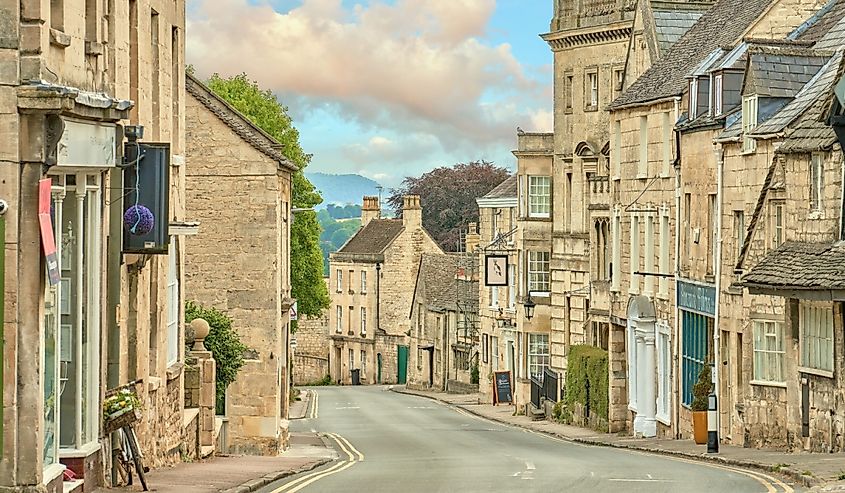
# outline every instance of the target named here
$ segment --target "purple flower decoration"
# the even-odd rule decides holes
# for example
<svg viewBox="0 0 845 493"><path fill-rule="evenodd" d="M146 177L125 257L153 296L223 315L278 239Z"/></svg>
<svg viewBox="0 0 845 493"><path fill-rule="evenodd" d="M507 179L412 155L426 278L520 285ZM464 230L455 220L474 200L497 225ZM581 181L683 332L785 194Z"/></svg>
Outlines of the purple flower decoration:
<svg viewBox="0 0 845 493"><path fill-rule="evenodd" d="M148 208L142 205L133 205L127 209L123 216L124 228L130 233L134 235L141 236L151 232L154 226L154 215Z"/></svg>

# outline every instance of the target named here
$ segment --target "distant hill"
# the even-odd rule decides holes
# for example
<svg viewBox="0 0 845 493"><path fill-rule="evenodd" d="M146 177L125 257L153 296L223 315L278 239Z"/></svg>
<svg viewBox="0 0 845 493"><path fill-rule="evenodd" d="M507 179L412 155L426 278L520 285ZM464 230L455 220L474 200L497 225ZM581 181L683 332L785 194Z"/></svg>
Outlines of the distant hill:
<svg viewBox="0 0 845 493"><path fill-rule="evenodd" d="M324 201L318 208L323 209L330 204L344 205L351 204L361 204L363 196L368 195L378 196L379 192L377 187L381 185L375 181L360 175L353 174L304 173L311 182L322 194ZM384 192L381 196L386 199Z"/></svg>

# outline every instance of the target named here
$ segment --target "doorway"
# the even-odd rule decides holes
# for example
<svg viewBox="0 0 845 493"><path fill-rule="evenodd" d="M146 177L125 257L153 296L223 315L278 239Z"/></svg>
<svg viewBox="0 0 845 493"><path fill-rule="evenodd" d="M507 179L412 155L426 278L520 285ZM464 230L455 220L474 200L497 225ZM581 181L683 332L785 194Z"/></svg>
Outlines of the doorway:
<svg viewBox="0 0 845 493"><path fill-rule="evenodd" d="M383 366L382 355L381 353L377 353L377 383L380 384L382 383L382 370Z"/></svg>
<svg viewBox="0 0 845 493"><path fill-rule="evenodd" d="M397 382L399 384L405 384L407 377L407 367L409 350L409 346L398 346L398 355Z"/></svg>

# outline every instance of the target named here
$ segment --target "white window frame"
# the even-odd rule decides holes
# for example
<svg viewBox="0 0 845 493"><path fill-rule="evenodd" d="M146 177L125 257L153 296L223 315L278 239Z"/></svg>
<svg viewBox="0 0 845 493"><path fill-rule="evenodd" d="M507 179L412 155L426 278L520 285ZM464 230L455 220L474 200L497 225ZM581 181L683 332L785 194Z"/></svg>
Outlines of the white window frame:
<svg viewBox="0 0 845 493"><path fill-rule="evenodd" d="M621 235L622 231L620 214L618 210L614 210L612 237L612 255L611 278L611 291L620 291L621 275L620 269L621 265Z"/></svg>
<svg viewBox="0 0 845 493"><path fill-rule="evenodd" d="M657 368L658 378L656 392L657 403L656 418L665 425L671 425L672 393L672 379L671 332L667 321L658 321L655 326L656 334L656 348Z"/></svg>
<svg viewBox="0 0 845 493"><path fill-rule="evenodd" d="M758 120L758 100L756 95L743 97L742 108L743 147L743 153L750 153L756 151L756 140L747 136L756 128Z"/></svg>
<svg viewBox="0 0 845 493"><path fill-rule="evenodd" d="M491 352L491 366L494 371L499 369L499 357L498 336L490 336Z"/></svg>
<svg viewBox="0 0 845 493"><path fill-rule="evenodd" d="M812 213L818 214L822 212L823 208L824 178L824 161L822 153L811 153L809 178L810 198L810 209Z"/></svg>
<svg viewBox="0 0 845 493"><path fill-rule="evenodd" d="M547 295L551 290L551 284L550 255L549 251L537 251L529 250L527 257L528 290L530 294L540 296ZM545 271L541 268L545 266Z"/></svg>
<svg viewBox="0 0 845 493"><path fill-rule="evenodd" d="M336 292L340 293L342 292L343 278L343 270L339 268L337 269L336 270Z"/></svg>
<svg viewBox="0 0 845 493"><path fill-rule="evenodd" d="M668 206L661 209L660 221L659 258L659 273L664 274L670 274L670 246L671 242L670 233L670 214ZM661 276L658 282L658 291L661 297L668 298L669 290L669 282L668 278Z"/></svg>
<svg viewBox="0 0 845 493"><path fill-rule="evenodd" d="M799 371L805 372L832 378L835 367L835 322L833 306L828 303L799 302Z"/></svg>
<svg viewBox="0 0 845 493"><path fill-rule="evenodd" d="M176 363L180 360L179 341L179 331L180 295L178 269L178 259L177 238L172 236L170 240L168 255L168 271L167 298L168 304L167 321L166 325L167 329L167 366L169 367Z"/></svg>
<svg viewBox="0 0 845 493"><path fill-rule="evenodd" d="M620 179L621 175L621 124L620 120L614 120L611 124L611 136L612 140L611 157L611 174L614 180Z"/></svg>
<svg viewBox="0 0 845 493"><path fill-rule="evenodd" d="M516 306L517 291L516 280L517 270L515 265L511 264L509 267L509 282L508 293L509 297L508 302L508 306L509 310L515 310Z"/></svg>
<svg viewBox="0 0 845 493"><path fill-rule="evenodd" d="M671 172L672 150L672 140L673 125L671 116L671 112L666 111L662 115L662 140L661 144L662 150L662 175L667 178Z"/></svg>
<svg viewBox="0 0 845 493"><path fill-rule="evenodd" d="M361 307L360 310L360 332L361 336L366 336L367 330L367 326L366 307Z"/></svg>
<svg viewBox="0 0 845 493"><path fill-rule="evenodd" d="M692 120L697 117L698 95L698 82L697 78L692 78L689 83L689 119Z"/></svg>
<svg viewBox="0 0 845 493"><path fill-rule="evenodd" d="M547 176L533 176L528 176L528 207L529 217L534 218L549 218L551 210L551 177Z"/></svg>
<svg viewBox="0 0 845 493"><path fill-rule="evenodd" d="M544 370L550 366L550 360L551 356L550 351L549 333L528 333L527 370L529 376L533 377L542 382Z"/></svg>
<svg viewBox="0 0 845 493"><path fill-rule="evenodd" d="M343 321L343 309L342 305L337 305L336 308L336 332L338 333L342 333Z"/></svg>
<svg viewBox="0 0 845 493"><path fill-rule="evenodd" d="M714 116L720 116L723 111L723 97L722 93L723 89L723 74L719 74L714 76Z"/></svg>
<svg viewBox="0 0 845 493"><path fill-rule="evenodd" d="M367 271L363 269L360 273L361 281L361 294L366 294L367 292Z"/></svg>
<svg viewBox="0 0 845 493"><path fill-rule="evenodd" d="M655 254L654 250L655 242L655 235L654 218L653 214L646 214L644 218L645 226L644 251L644 260L643 271L650 274L654 272L655 266ZM644 286L643 293L647 296L652 297L654 293L654 275L646 275L644 278Z"/></svg>
<svg viewBox="0 0 845 493"><path fill-rule="evenodd" d="M740 257L742 247L745 237L745 219L744 210L736 210L733 212L734 220L734 230L735 242L734 261L738 261Z"/></svg>
<svg viewBox="0 0 845 493"><path fill-rule="evenodd" d="M71 456L94 448L97 443L101 410L99 405L101 337L100 303L102 294L101 281L101 258L103 243L103 183L101 169L86 171L50 174L54 182L51 188L56 217L54 231L57 257L63 281L53 288L56 314L53 327L56 335L54 367L55 371L55 434L50 460ZM73 376L76 383L72 422L62 420L61 384L62 376L61 368L64 362L77 362ZM68 237L64 237L62 213L64 204L74 201L76 206L75 215L69 218L73 229ZM63 446L61 442L62 429L73 428L74 444ZM82 326L87 330L87 342L83 343ZM68 184L66 179L73 175L77 184ZM64 277L69 270L78 274L73 278ZM64 245L74 245L65 254ZM63 285L69 289L71 293L63 294ZM65 335L69 336L69 341L62 340ZM69 262L66 270L63 259ZM81 243L85 247L77 248Z"/></svg>
<svg viewBox="0 0 845 493"><path fill-rule="evenodd" d="M366 377L366 365L367 355L366 350L362 349L360 352L361 363L360 378L363 379Z"/></svg>
<svg viewBox="0 0 845 493"><path fill-rule="evenodd" d="M587 105L590 108L594 108L598 106L599 91L598 84L598 72L597 68L587 72L587 88L589 96L589 101Z"/></svg>
<svg viewBox="0 0 845 493"><path fill-rule="evenodd" d="M761 319L753 319L752 324L752 377L751 384L758 385L786 387L786 343L783 323L775 320ZM773 361L780 365L779 372L771 367ZM772 377L773 371L780 374ZM765 366L761 362L766 361Z"/></svg>
<svg viewBox="0 0 845 493"><path fill-rule="evenodd" d="M629 292L632 294L639 294L639 275L635 273L639 270L640 264L640 239L639 226L640 218L636 213L631 214L631 225L630 230L631 234L630 245L630 258L629 262L630 266L630 281Z"/></svg>
<svg viewBox="0 0 845 493"><path fill-rule="evenodd" d="M498 286L492 286L489 291L490 295L490 308L494 309L499 307L499 293Z"/></svg>
<svg viewBox="0 0 845 493"><path fill-rule="evenodd" d="M525 217L527 208L526 205L527 199L525 185L525 175L518 175L518 199L519 217Z"/></svg>

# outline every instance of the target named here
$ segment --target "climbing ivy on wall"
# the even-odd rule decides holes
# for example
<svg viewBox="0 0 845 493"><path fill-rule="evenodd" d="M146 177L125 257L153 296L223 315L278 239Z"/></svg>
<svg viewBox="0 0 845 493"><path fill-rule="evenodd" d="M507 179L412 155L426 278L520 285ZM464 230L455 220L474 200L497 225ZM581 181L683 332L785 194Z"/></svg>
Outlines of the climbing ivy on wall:
<svg viewBox="0 0 845 493"><path fill-rule="evenodd" d="M590 384L589 397L590 413L606 422L608 418L608 352L595 346L577 345L570 348L568 360L564 400L564 404L572 414L576 403L586 408L587 402L587 380Z"/></svg>

